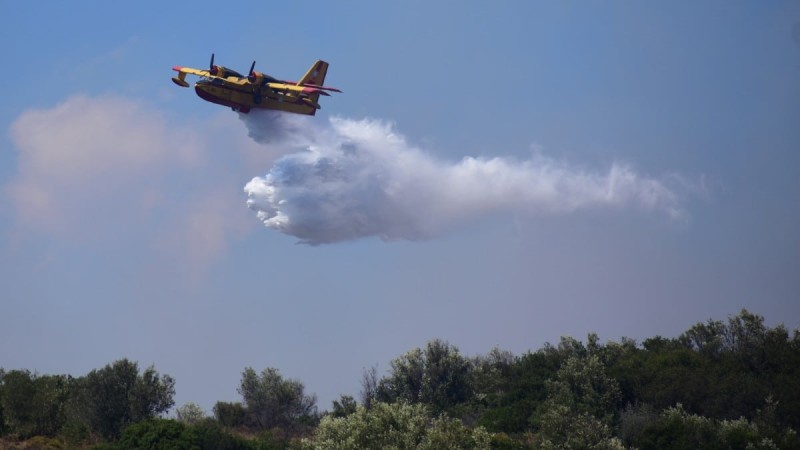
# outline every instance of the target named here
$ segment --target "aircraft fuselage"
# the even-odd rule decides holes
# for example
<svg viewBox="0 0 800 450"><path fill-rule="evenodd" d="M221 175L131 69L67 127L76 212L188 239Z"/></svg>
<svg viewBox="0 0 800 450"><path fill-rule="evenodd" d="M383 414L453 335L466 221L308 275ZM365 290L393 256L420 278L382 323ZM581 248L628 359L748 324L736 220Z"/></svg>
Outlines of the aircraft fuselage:
<svg viewBox="0 0 800 450"><path fill-rule="evenodd" d="M255 88L246 83L246 79L240 79L233 77L229 77L224 84L218 79L200 79L195 85L196 94L201 98L210 102L230 107L236 111L247 113L253 108L271 109L314 116L318 106L314 100L307 97L299 97L295 95L273 91L267 88Z"/></svg>

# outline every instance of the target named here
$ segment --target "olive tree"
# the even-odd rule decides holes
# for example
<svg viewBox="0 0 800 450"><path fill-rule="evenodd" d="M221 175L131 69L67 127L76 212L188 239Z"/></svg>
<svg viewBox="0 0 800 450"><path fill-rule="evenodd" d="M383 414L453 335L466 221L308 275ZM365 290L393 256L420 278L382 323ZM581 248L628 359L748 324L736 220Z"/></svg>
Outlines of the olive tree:
<svg viewBox="0 0 800 450"><path fill-rule="evenodd" d="M378 396L382 401L405 401L413 403L423 403L431 406L435 412L442 412L453 406L468 400L471 393L470 373L471 362L460 354L458 348L444 341L438 339L429 342L424 350L418 348L410 351L390 363L391 369L389 376L381 380Z"/></svg>
<svg viewBox="0 0 800 450"><path fill-rule="evenodd" d="M39 375L26 370L13 370L4 374L2 378L2 389L0 389L0 409L3 421L10 431L20 437L25 438L37 435L50 436L56 435L66 421L65 407L70 394L72 383L72 378L64 375Z"/></svg>
<svg viewBox="0 0 800 450"><path fill-rule="evenodd" d="M610 449L624 448L619 440L612 437L611 428L614 412L621 396L617 381L606 375L604 367L596 355L569 357L558 371L555 379L546 381L547 399L538 408L532 420L538 429L542 448L587 448Z"/></svg>
<svg viewBox="0 0 800 450"><path fill-rule="evenodd" d="M313 420L316 416L316 396L304 394L304 385L299 381L288 379L284 379L276 368L267 368L259 374L249 366L244 370L238 391L243 399L247 416L252 425L262 429L282 428L287 431L293 430L302 423Z"/></svg>
<svg viewBox="0 0 800 450"><path fill-rule="evenodd" d="M359 405L353 413L344 417L327 416L322 419L313 439L304 441L304 447L309 450L354 450L372 448L431 450L444 448L453 449L490 449L491 435L480 426L471 430L463 426L460 420L443 415L433 418L426 405L401 402L391 404L377 402L369 409Z"/></svg>
<svg viewBox="0 0 800 450"><path fill-rule="evenodd" d="M126 425L159 416L174 405L173 397L175 393L173 378L168 375L161 375L151 366L139 375L138 363L123 359L106 366L92 371L80 380L83 397L84 413L92 429L107 438L117 438Z"/></svg>
<svg viewBox="0 0 800 450"><path fill-rule="evenodd" d="M206 418L206 414L202 407L192 401L179 407L175 411L177 420L186 424L191 425L199 422Z"/></svg>

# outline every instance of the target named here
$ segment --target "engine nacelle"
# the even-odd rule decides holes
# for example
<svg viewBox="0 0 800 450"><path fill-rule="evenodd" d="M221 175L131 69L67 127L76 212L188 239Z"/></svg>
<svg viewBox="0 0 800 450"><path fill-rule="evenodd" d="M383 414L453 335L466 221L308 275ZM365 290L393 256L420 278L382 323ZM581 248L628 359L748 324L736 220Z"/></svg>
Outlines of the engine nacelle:
<svg viewBox="0 0 800 450"><path fill-rule="evenodd" d="M232 76L235 77L242 78L241 74L231 69L221 66L214 65L210 68L209 73L213 76L223 78L227 78Z"/></svg>
<svg viewBox="0 0 800 450"><path fill-rule="evenodd" d="M247 77L250 82L250 83L260 85L265 83L265 76L263 73L256 71L252 71Z"/></svg>
<svg viewBox="0 0 800 450"><path fill-rule="evenodd" d="M256 85L261 86L267 83L275 79L270 76L254 70L247 76L247 80Z"/></svg>
<svg viewBox="0 0 800 450"><path fill-rule="evenodd" d="M282 82L269 75L256 71L251 71L247 78L250 83L259 86L263 86L271 82Z"/></svg>

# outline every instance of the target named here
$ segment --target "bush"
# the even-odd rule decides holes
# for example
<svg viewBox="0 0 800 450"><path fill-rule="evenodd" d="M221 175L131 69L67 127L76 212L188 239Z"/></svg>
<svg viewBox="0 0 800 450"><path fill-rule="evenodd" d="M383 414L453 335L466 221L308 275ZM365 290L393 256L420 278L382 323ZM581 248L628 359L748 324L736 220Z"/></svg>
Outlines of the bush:
<svg viewBox="0 0 800 450"><path fill-rule="evenodd" d="M443 415L432 419L425 405L400 402L392 404L376 402L369 410L359 405L355 412L345 417L336 418L330 415L323 418L312 441L305 441L307 450L352 450L368 448L428 449L448 448L453 449L488 449L493 436L480 426L471 430L463 426L460 420Z"/></svg>
<svg viewBox="0 0 800 450"><path fill-rule="evenodd" d="M213 408L214 417L222 426L234 428L242 426L245 424L246 416L246 411L244 407L241 403L221 402L217 402Z"/></svg>
<svg viewBox="0 0 800 450"><path fill-rule="evenodd" d="M147 449L191 450L202 449L227 450L248 450L257 448L255 444L234 435L224 430L219 424L212 420L204 420L192 425L186 425L173 419L153 419L132 425L125 429L118 443L115 448L128 450Z"/></svg>

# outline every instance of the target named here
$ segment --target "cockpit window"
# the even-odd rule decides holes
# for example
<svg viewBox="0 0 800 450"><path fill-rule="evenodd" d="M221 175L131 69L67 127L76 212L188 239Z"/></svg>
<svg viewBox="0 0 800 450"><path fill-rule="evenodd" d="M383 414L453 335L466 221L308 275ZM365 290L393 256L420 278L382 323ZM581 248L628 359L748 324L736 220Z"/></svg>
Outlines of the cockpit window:
<svg viewBox="0 0 800 450"><path fill-rule="evenodd" d="M237 72L233 70L225 68L224 75L226 77L234 76L240 78L244 78L244 76Z"/></svg>
<svg viewBox="0 0 800 450"><path fill-rule="evenodd" d="M202 77L198 79L197 83L200 84L223 85L226 83L221 79L216 77L215 77Z"/></svg>

